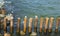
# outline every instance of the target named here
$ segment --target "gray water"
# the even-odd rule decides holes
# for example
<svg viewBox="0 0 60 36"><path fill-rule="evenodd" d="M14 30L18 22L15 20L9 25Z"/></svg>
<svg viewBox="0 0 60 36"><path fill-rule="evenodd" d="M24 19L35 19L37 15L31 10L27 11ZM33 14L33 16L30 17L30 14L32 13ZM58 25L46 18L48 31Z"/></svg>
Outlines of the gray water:
<svg viewBox="0 0 60 36"><path fill-rule="evenodd" d="M11 13L13 10L13 13L15 17L15 18L20 17L21 19L25 17L23 16L34 17L36 14L40 19L41 16L45 17L49 17L53 16L54 18L58 18L56 17L60 16L60 0L3 0L6 1L10 1L12 3L5 3L3 7L7 10L8 13ZM55 24L55 23L54 22L54 24ZM54 27L53 26L53 28L54 28Z"/></svg>

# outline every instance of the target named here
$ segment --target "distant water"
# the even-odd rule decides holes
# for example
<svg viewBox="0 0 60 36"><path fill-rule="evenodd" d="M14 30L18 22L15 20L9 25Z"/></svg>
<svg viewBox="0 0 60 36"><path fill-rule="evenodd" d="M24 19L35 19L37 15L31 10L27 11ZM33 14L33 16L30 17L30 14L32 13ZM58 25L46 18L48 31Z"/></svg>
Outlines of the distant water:
<svg viewBox="0 0 60 36"><path fill-rule="evenodd" d="M47 15L49 17L54 16L52 17L57 18L57 16L60 16L60 0L4 0L7 1L11 1L11 3L5 3L5 6L4 6L9 14L10 12L11 14L11 11L15 12L13 14L17 17L23 18L24 16L33 17L36 15L39 17L42 16L46 17Z"/></svg>
<svg viewBox="0 0 60 36"><path fill-rule="evenodd" d="M3 2L3 0L0 0L0 2Z"/></svg>
<svg viewBox="0 0 60 36"><path fill-rule="evenodd" d="M11 4L6 4L7 5L7 7L5 6L5 8L6 8L11 11L11 7L12 7L12 9L16 15L19 15L21 18L24 17L25 15L30 17L32 17L36 15L38 15L40 17L40 16L54 16L55 18L56 16L60 16L60 0L17 0L17 1L16 0L6 0L6 1L11 1L12 3ZM12 6L10 7L10 6Z"/></svg>

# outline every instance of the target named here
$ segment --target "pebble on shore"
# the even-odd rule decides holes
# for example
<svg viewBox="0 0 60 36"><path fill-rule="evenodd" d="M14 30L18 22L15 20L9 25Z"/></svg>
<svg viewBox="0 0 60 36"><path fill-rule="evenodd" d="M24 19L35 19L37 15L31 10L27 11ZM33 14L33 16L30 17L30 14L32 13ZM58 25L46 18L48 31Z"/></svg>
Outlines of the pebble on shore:
<svg viewBox="0 0 60 36"><path fill-rule="evenodd" d="M4 36L12 36L8 33L5 33Z"/></svg>
<svg viewBox="0 0 60 36"><path fill-rule="evenodd" d="M37 33L35 32L33 32L29 35L32 36L37 36Z"/></svg>
<svg viewBox="0 0 60 36"><path fill-rule="evenodd" d="M20 31L20 35L24 35L26 34L22 31Z"/></svg>

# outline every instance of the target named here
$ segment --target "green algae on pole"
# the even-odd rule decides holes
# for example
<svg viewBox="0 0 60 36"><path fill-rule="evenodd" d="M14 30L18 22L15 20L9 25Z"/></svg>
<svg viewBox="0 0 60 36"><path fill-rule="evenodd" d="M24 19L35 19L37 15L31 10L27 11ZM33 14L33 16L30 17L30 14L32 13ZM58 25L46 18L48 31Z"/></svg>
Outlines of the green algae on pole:
<svg viewBox="0 0 60 36"><path fill-rule="evenodd" d="M7 31L7 22L6 24L7 20L8 19L4 18L4 33L8 32Z"/></svg>
<svg viewBox="0 0 60 36"><path fill-rule="evenodd" d="M59 16L56 20L56 27L55 32L59 32L58 31L59 24L60 18Z"/></svg>
<svg viewBox="0 0 60 36"><path fill-rule="evenodd" d="M14 32L13 31L13 17L11 17L10 22L10 33Z"/></svg>
<svg viewBox="0 0 60 36"><path fill-rule="evenodd" d="M32 26L33 18L30 18L29 20L28 31L30 34L32 31Z"/></svg>
<svg viewBox="0 0 60 36"><path fill-rule="evenodd" d="M37 28L38 20L38 16L35 16L34 28L34 32L37 32Z"/></svg>
<svg viewBox="0 0 60 36"><path fill-rule="evenodd" d="M25 16L24 21L24 29L23 30L25 34L26 32L26 28L27 20L27 16Z"/></svg>
<svg viewBox="0 0 60 36"><path fill-rule="evenodd" d="M17 24L17 28L16 32L19 33L20 31L20 18L18 18Z"/></svg>
<svg viewBox="0 0 60 36"><path fill-rule="evenodd" d="M48 29L48 25L49 19L47 16L45 20L45 24L44 27L45 25L44 32L46 33Z"/></svg>
<svg viewBox="0 0 60 36"><path fill-rule="evenodd" d="M50 21L48 32L52 32L52 27L54 18L52 17L51 16Z"/></svg>
<svg viewBox="0 0 60 36"><path fill-rule="evenodd" d="M43 23L44 19L42 16L40 19L40 31L38 32L42 32Z"/></svg>

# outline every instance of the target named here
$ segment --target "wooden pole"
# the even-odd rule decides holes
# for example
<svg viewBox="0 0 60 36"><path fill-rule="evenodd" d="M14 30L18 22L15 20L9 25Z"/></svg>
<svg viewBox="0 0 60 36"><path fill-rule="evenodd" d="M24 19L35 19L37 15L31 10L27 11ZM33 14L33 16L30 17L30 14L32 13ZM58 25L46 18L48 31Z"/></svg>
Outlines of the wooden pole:
<svg viewBox="0 0 60 36"><path fill-rule="evenodd" d="M1 24L1 18L0 21L0 34L1 32L1 26L2 22Z"/></svg>
<svg viewBox="0 0 60 36"><path fill-rule="evenodd" d="M2 14L1 9L0 7L0 14Z"/></svg>
<svg viewBox="0 0 60 36"><path fill-rule="evenodd" d="M38 20L38 16L35 16L35 20L34 27L34 32L37 32L37 28Z"/></svg>
<svg viewBox="0 0 60 36"><path fill-rule="evenodd" d="M4 8L1 9L3 15L5 15L5 13L6 13Z"/></svg>
<svg viewBox="0 0 60 36"><path fill-rule="evenodd" d="M42 32L43 22L44 18L42 16L40 19L40 32Z"/></svg>
<svg viewBox="0 0 60 36"><path fill-rule="evenodd" d="M8 19L4 18L4 33L8 32L7 31L6 20Z"/></svg>
<svg viewBox="0 0 60 36"><path fill-rule="evenodd" d="M17 25L17 33L21 32L20 31L20 18L18 18Z"/></svg>
<svg viewBox="0 0 60 36"><path fill-rule="evenodd" d="M1 32L1 18L0 20L0 34Z"/></svg>
<svg viewBox="0 0 60 36"><path fill-rule="evenodd" d="M49 30L47 31L52 32L52 27L54 18L52 17L51 16L50 21Z"/></svg>
<svg viewBox="0 0 60 36"><path fill-rule="evenodd" d="M23 29L24 33L26 33L26 28L27 20L27 16L25 16L24 21L24 31Z"/></svg>
<svg viewBox="0 0 60 36"><path fill-rule="evenodd" d="M56 21L56 27L55 32L58 32L59 22L60 18L57 18Z"/></svg>
<svg viewBox="0 0 60 36"><path fill-rule="evenodd" d="M49 18L47 16L46 19L44 31L46 33L48 28L48 24Z"/></svg>
<svg viewBox="0 0 60 36"><path fill-rule="evenodd" d="M32 24L33 18L30 18L29 21L29 25L28 32L31 33L32 31Z"/></svg>
<svg viewBox="0 0 60 36"><path fill-rule="evenodd" d="M10 22L10 31L12 34L13 30L13 17L11 17Z"/></svg>

